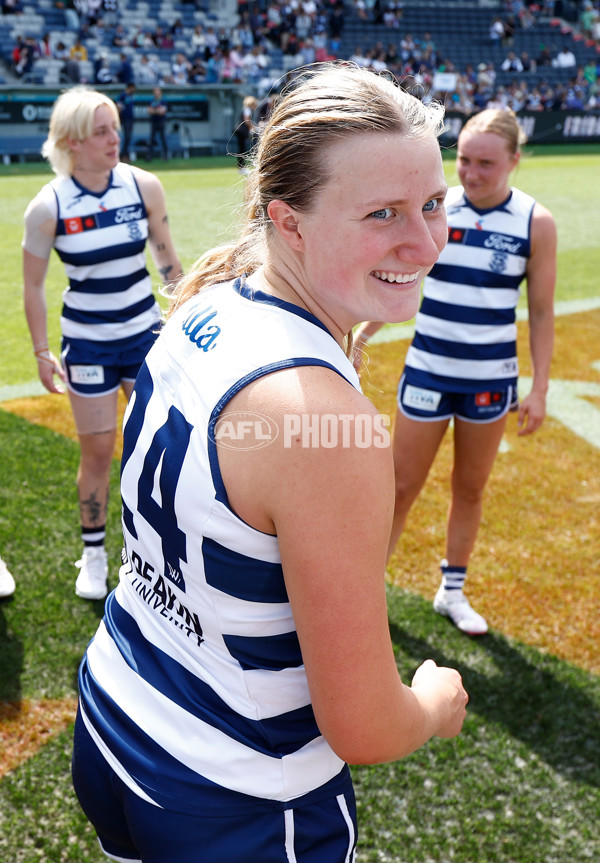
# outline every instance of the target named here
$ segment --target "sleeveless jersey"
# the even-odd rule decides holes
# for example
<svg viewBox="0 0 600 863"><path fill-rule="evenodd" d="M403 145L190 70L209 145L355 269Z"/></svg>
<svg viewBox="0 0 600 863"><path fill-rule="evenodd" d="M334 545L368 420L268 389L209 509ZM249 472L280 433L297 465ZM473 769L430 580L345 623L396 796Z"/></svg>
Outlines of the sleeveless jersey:
<svg viewBox="0 0 600 863"><path fill-rule="evenodd" d="M61 329L63 336L69 339L86 339L118 348L130 345L138 335L156 327L161 314L152 291L151 278L146 268L145 247L148 236L147 212L132 171L128 165L119 163L111 173L107 189L100 193L89 191L71 177L57 177L50 184L55 194L58 206L56 235L54 246L65 267L70 284L63 294Z"/></svg>
<svg viewBox="0 0 600 863"><path fill-rule="evenodd" d="M469 393L511 385L516 388L518 373L516 341L516 307L531 248L531 221L535 200L515 188L503 204L490 210L478 210L466 197L461 186L450 189L446 199L448 223L448 243L424 283L422 304L416 319L415 335L407 354L405 366L407 378L414 386L458 393Z"/></svg>
<svg viewBox="0 0 600 863"><path fill-rule="evenodd" d="M274 371L305 365L329 367L359 389L357 374L337 343L317 319L297 307L249 289L239 280L206 288L173 315L143 363L125 418L122 476L124 559L119 585L107 600L104 618L82 664L79 678L82 716L95 742L123 781L143 798L178 811L241 811L253 806L285 808L330 793L348 779L348 768L331 749L316 726L296 631L283 577L277 537L254 530L230 509L218 462L216 442L244 434L245 423L257 424L253 441L267 445L280 430L264 415L237 416L227 412L228 401L248 383Z"/></svg>

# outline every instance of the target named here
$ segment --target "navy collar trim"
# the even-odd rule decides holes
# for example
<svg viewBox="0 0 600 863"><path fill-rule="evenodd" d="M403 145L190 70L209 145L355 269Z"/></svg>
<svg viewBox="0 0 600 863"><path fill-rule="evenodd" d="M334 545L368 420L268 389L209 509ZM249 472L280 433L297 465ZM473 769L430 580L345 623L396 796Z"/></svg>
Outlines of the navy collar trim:
<svg viewBox="0 0 600 863"><path fill-rule="evenodd" d="M281 308L310 322L317 326L326 333L331 334L321 321L310 312L294 304L250 287L247 282L246 277L240 277L234 281L233 288L239 295L250 301L262 303L275 306Z"/></svg>
<svg viewBox="0 0 600 863"><path fill-rule="evenodd" d="M508 196L501 204L485 209L479 208L471 202L463 190L463 196L466 203L473 210L480 215L485 215L494 211L501 211L510 212L509 205L513 195L513 192L511 188Z"/></svg>

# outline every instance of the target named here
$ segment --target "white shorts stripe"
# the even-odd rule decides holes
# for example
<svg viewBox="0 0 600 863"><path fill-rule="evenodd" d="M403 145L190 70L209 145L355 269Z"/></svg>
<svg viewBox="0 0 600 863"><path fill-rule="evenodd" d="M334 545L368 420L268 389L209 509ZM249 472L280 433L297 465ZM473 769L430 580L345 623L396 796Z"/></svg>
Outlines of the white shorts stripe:
<svg viewBox="0 0 600 863"><path fill-rule="evenodd" d="M284 812L285 826L285 844L287 860L291 863L297 863L294 846L294 810L287 810Z"/></svg>
<svg viewBox="0 0 600 863"><path fill-rule="evenodd" d="M348 809L347 803L344 795L338 795L336 799L348 828L349 838L349 844L345 863L353 863L355 858L354 849L356 839L354 825Z"/></svg>

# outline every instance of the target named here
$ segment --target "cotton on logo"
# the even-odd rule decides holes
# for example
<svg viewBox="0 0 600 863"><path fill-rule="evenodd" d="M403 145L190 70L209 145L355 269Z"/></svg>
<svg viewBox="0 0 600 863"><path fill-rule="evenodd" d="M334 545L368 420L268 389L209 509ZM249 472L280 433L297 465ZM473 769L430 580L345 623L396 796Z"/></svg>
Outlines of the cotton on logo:
<svg viewBox="0 0 600 863"><path fill-rule="evenodd" d="M262 448L270 444L277 438L279 431L277 424L269 418L261 414L250 412L230 412L219 417L212 432L209 431L209 437L216 443L229 449L244 450L252 450Z"/></svg>

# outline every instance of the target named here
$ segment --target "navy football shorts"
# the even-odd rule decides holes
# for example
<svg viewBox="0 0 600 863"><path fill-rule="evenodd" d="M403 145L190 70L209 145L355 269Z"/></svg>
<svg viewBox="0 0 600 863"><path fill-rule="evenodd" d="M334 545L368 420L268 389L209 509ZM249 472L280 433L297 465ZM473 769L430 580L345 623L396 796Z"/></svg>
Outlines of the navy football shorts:
<svg viewBox="0 0 600 863"><path fill-rule="evenodd" d="M241 813L231 813L225 806L223 813L189 814L161 808L141 798L120 779L97 748L78 711L75 727L72 771L74 788L82 808L95 829L102 849L107 856L122 863L261 863L354 863L357 831L355 799L349 772L345 792L308 804L294 805L293 801L280 807L266 808L263 801Z"/></svg>
<svg viewBox="0 0 600 863"><path fill-rule="evenodd" d="M510 410L514 410L519 406L516 388L511 385L474 393L465 393L449 392L416 386L408 382L405 373L399 381L397 396L397 404L400 411L407 417L422 421L438 421L456 417L465 421L475 423L488 423L498 420Z"/></svg>
<svg viewBox="0 0 600 863"><path fill-rule="evenodd" d="M67 375L67 384L70 390L81 396L99 396L118 390L123 380L134 381L147 354L157 338L157 332L142 333L133 343L118 347L100 342L85 340L62 338L61 361Z"/></svg>

